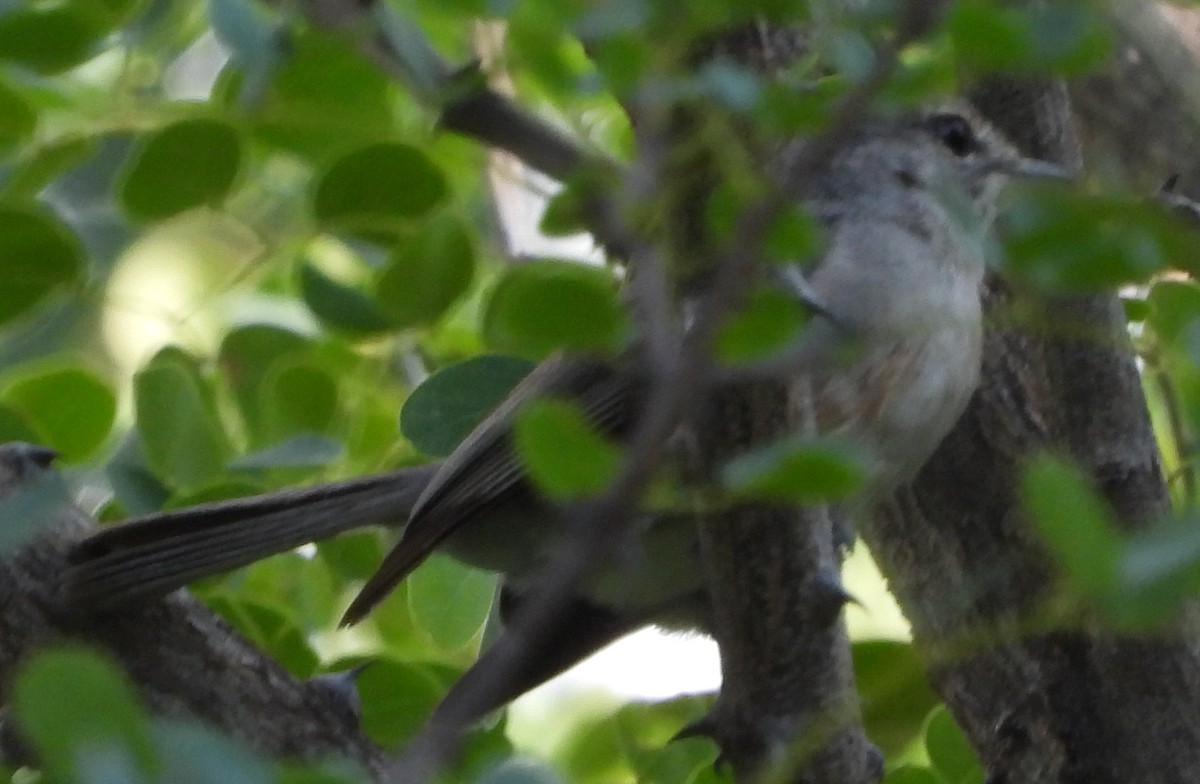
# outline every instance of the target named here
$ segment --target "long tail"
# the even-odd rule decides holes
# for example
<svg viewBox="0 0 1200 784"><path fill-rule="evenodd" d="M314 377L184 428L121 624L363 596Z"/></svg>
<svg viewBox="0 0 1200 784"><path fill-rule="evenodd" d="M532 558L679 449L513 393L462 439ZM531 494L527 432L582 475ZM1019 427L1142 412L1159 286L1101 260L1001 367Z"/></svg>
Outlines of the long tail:
<svg viewBox="0 0 1200 784"><path fill-rule="evenodd" d="M233 569L276 554L353 529L371 525L402 526L437 466L422 466L354 480L213 503L150 515L99 532L77 543L65 582L68 593L79 604L92 607L112 607L141 598L164 594L200 578Z"/></svg>

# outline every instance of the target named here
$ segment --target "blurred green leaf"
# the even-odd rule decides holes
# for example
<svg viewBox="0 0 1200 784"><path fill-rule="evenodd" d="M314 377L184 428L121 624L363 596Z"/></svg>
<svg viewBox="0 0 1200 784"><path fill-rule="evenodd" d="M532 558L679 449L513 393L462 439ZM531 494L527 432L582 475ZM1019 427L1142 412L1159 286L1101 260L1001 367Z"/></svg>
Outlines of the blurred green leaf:
<svg viewBox="0 0 1200 784"><path fill-rule="evenodd" d="M361 147L338 158L319 176L313 198L313 214L319 224L331 231L349 231L370 238L386 237L392 232L404 232L409 228L411 220L425 214L446 197L447 184L441 171L420 149L404 144L386 142Z"/></svg>
<svg viewBox="0 0 1200 784"><path fill-rule="evenodd" d="M1122 623L1140 626L1162 622L1172 617L1186 601L1194 598L1200 590L1200 519L1192 515L1157 521L1147 529L1139 531L1123 543L1118 564L1119 587L1105 607Z"/></svg>
<svg viewBox="0 0 1200 784"><path fill-rule="evenodd" d="M1191 281L1164 280L1155 282L1147 297L1147 302L1149 309L1149 324L1165 344L1169 345L1177 341L1186 328L1200 320L1200 286Z"/></svg>
<svg viewBox="0 0 1200 784"><path fill-rule="evenodd" d="M278 146L319 162L327 161L332 153L391 136L394 131L391 84L382 71L360 54L349 39L316 30L292 30L286 40L286 55L273 70L257 115L256 136L269 145Z"/></svg>
<svg viewBox="0 0 1200 784"><path fill-rule="evenodd" d="M441 217L426 222L416 236L404 244L394 255L378 279L375 295L375 302L379 312L398 327L410 327L431 323L441 316L470 287L475 267L472 241L466 228L456 219Z"/></svg>
<svg viewBox="0 0 1200 784"><path fill-rule="evenodd" d="M342 445L337 441L328 437L312 434L301 434L276 445L247 454L233 461L229 467L234 470L256 470L286 467L316 467L327 466L340 458L343 451Z"/></svg>
<svg viewBox="0 0 1200 784"><path fill-rule="evenodd" d="M359 692L362 698L361 728L376 742L385 747L394 747L411 737L424 723L446 690L447 685L434 668L386 660L375 660L362 673L358 680Z"/></svg>
<svg viewBox="0 0 1200 784"><path fill-rule="evenodd" d="M114 19L104 4L89 0L64 0L53 3L33 3L7 6L0 13L0 59L14 61L40 73L51 74L65 70L88 60L96 53L99 42L107 34Z"/></svg>
<svg viewBox="0 0 1200 784"><path fill-rule="evenodd" d="M232 389L247 425L258 437L255 442L268 440L272 423L267 420L274 415L270 408L273 396L268 390L268 378L274 378L276 370L286 360L295 361L312 351L313 342L308 338L295 332L270 324L250 324L232 329L223 338L218 353L218 364L227 382Z"/></svg>
<svg viewBox="0 0 1200 784"><path fill-rule="evenodd" d="M989 3L982 0L960 0L949 14L948 27L956 55L962 62L978 71L1015 71L1021 73L1077 74L1101 62L1109 54L1111 35L1101 13L1083 3L1061 3L1043 6L1018 7Z"/></svg>
<svg viewBox="0 0 1200 784"><path fill-rule="evenodd" d="M1031 463L1022 482L1022 497L1038 530L1076 584L1090 595L1102 599L1112 595L1117 586L1117 569L1121 550L1119 537L1111 514L1101 499L1077 469L1057 459L1042 454Z"/></svg>
<svg viewBox="0 0 1200 784"><path fill-rule="evenodd" d="M21 412L0 403L0 443L15 441L21 441L33 443L38 441L39 436Z"/></svg>
<svg viewBox="0 0 1200 784"><path fill-rule="evenodd" d="M73 233L48 211L42 208L5 205L0 207L0 265L5 275L5 285L0 288L0 324L12 320L33 308L57 289L79 282L83 275L85 263L82 248Z"/></svg>
<svg viewBox="0 0 1200 784"><path fill-rule="evenodd" d="M351 286L335 281L311 265L303 264L299 270L301 295L313 314L327 327L352 335L371 335L392 329L392 325L377 309L374 301L363 292Z"/></svg>
<svg viewBox="0 0 1200 784"><path fill-rule="evenodd" d="M316 673L320 661L310 646L303 631L297 624L295 618L277 608L260 602L247 600L235 601L219 597L211 598L209 603L247 637L298 678L307 678Z"/></svg>
<svg viewBox="0 0 1200 784"><path fill-rule="evenodd" d="M636 775L637 781L646 784L666 784L689 781L700 771L712 768L716 762L717 748L711 741L701 739L673 740L674 736L686 725L703 717L712 707L712 699L707 696L693 696L689 695L658 702L633 702L621 707L615 717L618 738L625 758Z"/></svg>
<svg viewBox="0 0 1200 784"><path fill-rule="evenodd" d="M525 404L517 416L514 429L515 444L530 477L538 487L553 499L568 500L598 495L612 482L620 465L621 451L598 433L575 405L562 400L536 399Z"/></svg>
<svg viewBox="0 0 1200 784"><path fill-rule="evenodd" d="M138 220L158 220L198 206L219 204L233 186L242 163L241 143L238 132L224 121L199 118L176 122L156 132L144 140L132 154L119 183L119 197L127 214Z"/></svg>
<svg viewBox="0 0 1200 784"><path fill-rule="evenodd" d="M0 153L6 152L27 140L37 127L38 117L36 110L23 95L10 85L0 81Z"/></svg>
<svg viewBox="0 0 1200 784"><path fill-rule="evenodd" d="M133 688L121 670L92 653L77 648L43 652L26 664L18 676L12 695L12 708L23 735L33 743L49 775L56 781L76 781L85 774L87 762L111 755L123 757L142 776L150 776L159 767L146 719Z"/></svg>
<svg viewBox="0 0 1200 784"><path fill-rule="evenodd" d="M800 338L808 316L806 307L795 296L775 288L760 287L754 290L740 308L726 319L720 328L714 342L714 353L721 360L728 363L745 362L764 359L784 351Z"/></svg>
<svg viewBox="0 0 1200 784"><path fill-rule="evenodd" d="M539 359L562 347L584 352L614 353L624 345L630 328L626 314L618 300L611 274L604 270L569 262L541 261L510 268L496 286L487 305L482 330L489 345L498 350Z"/></svg>
<svg viewBox="0 0 1200 784"><path fill-rule="evenodd" d="M180 488L186 489L203 484L222 472L233 451L219 419L209 389L194 360L181 351L168 349L159 353L134 378L136 422L147 461L159 475Z"/></svg>
<svg viewBox="0 0 1200 784"><path fill-rule="evenodd" d="M861 485L863 477L860 461L850 445L832 440L784 439L731 460L722 470L722 480L727 489L738 495L757 499L807 505L832 501L847 497Z"/></svg>
<svg viewBox="0 0 1200 784"><path fill-rule="evenodd" d="M1173 265L1187 266L1193 263L1194 237L1148 200L1090 196L1048 187L1024 187L1004 214L1006 266L1012 275L1040 289L1053 291L1070 290L1098 291L1147 280L1153 274Z"/></svg>
<svg viewBox="0 0 1200 784"><path fill-rule="evenodd" d="M931 769L907 765L903 765L889 772L880 784L942 784Z"/></svg>
<svg viewBox="0 0 1200 784"><path fill-rule="evenodd" d="M409 588L408 597L413 618L440 650L455 651L466 645L479 633L488 617L495 594L497 579L495 575L462 564L449 557L435 554L418 567L408 579Z"/></svg>
<svg viewBox="0 0 1200 784"><path fill-rule="evenodd" d="M909 643L889 640L856 641L852 648L856 681L863 708L863 722L868 735L889 759L902 753L913 740L920 736L927 716L939 701L928 684L924 666Z"/></svg>
<svg viewBox="0 0 1200 784"><path fill-rule="evenodd" d="M944 706L939 706L931 713L926 728L926 749L934 769L949 784L983 784L985 775L977 756L963 733Z"/></svg>
<svg viewBox="0 0 1200 784"><path fill-rule="evenodd" d="M0 399L23 414L24 420L37 430L39 442L57 449L69 462L78 462L88 457L103 443L112 426L116 412L116 396L107 384L85 369L67 366L47 369L19 380L12 384L0 394Z"/></svg>
<svg viewBox="0 0 1200 784"><path fill-rule="evenodd" d="M377 570L385 554L385 550L379 536L372 532L362 532L341 535L318 544L318 553L333 573L345 580L366 580Z"/></svg>
<svg viewBox="0 0 1200 784"><path fill-rule="evenodd" d="M337 382L327 370L313 361L281 360L271 368L260 389L263 410L269 427L268 431L277 438L292 435L307 435L328 433L336 423L338 409L339 391Z"/></svg>
<svg viewBox="0 0 1200 784"><path fill-rule="evenodd" d="M86 137L69 135L24 151L3 183L3 197L10 202L32 199L54 178L70 167L82 162L96 153L96 141Z"/></svg>
<svg viewBox="0 0 1200 784"><path fill-rule="evenodd" d="M406 401L400 415L400 431L419 451L432 456L448 456L470 432L507 397L512 390L534 367L526 360L496 355L483 355L441 369L432 375L413 392Z"/></svg>

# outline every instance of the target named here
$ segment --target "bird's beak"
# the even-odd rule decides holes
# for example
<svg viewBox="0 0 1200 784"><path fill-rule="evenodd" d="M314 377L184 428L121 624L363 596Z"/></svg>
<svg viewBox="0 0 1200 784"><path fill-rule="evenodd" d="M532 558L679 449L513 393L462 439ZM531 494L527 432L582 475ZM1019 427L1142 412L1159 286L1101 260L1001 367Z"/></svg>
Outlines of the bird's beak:
<svg viewBox="0 0 1200 784"><path fill-rule="evenodd" d="M1066 167L1052 162L1037 159L1020 157L1014 158L1005 158L997 157L980 163L984 174L997 173L1017 177L1063 180L1075 180L1075 173Z"/></svg>

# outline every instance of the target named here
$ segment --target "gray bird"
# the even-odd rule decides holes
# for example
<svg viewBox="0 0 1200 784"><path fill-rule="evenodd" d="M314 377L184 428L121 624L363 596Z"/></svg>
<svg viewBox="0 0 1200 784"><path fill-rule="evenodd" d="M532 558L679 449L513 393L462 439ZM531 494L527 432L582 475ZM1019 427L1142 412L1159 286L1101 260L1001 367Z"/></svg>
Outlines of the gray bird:
<svg viewBox="0 0 1200 784"><path fill-rule="evenodd" d="M989 127L963 110L942 110L867 124L849 138L804 187L803 201L826 228L827 251L806 269L789 268L778 281L819 313L777 366L808 393L819 433L844 435L863 449L867 482L850 508L859 508L914 475L957 420L978 383L982 334L980 294L988 232L1000 188L1011 175L1064 176L1057 166L1022 158ZM531 397L554 396L575 401L599 430L619 440L631 429L646 389L640 375L620 362L559 356L540 364L444 463L347 482L224 502L155 515L100 532L80 544L67 583L79 603L105 607L173 589L194 579L366 524L404 525L402 536L346 611L343 624L362 619L435 549L504 575L501 611L520 601L564 530L560 512L530 485L509 434L514 413ZM693 521L685 516L647 517L636 522L638 557L616 558L580 586L563 629L513 688L506 700L561 671L619 636L649 622L704 626L703 587ZM791 154L783 152L776 168L786 174Z"/></svg>

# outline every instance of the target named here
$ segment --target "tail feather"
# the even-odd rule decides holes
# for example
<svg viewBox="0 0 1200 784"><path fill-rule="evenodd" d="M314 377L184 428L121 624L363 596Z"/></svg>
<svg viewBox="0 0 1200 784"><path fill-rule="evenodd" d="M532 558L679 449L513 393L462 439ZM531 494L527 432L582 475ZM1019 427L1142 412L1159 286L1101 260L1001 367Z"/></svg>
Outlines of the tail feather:
<svg viewBox="0 0 1200 784"><path fill-rule="evenodd" d="M140 598L164 594L197 579L233 569L310 542L323 540L348 530L371 525L402 525L435 467L419 467L348 482L214 503L152 515L98 532L77 544L66 579L67 590L74 601L93 607L111 607Z"/></svg>

